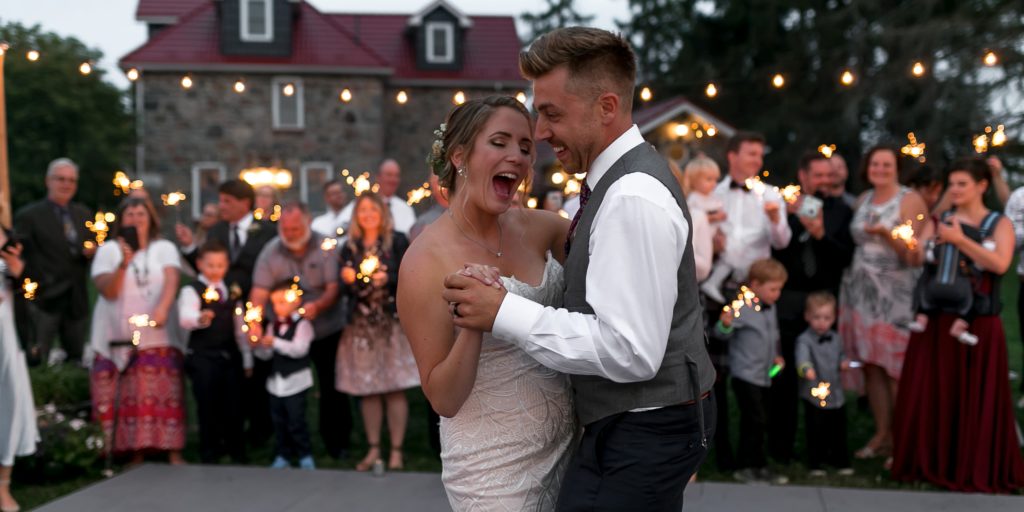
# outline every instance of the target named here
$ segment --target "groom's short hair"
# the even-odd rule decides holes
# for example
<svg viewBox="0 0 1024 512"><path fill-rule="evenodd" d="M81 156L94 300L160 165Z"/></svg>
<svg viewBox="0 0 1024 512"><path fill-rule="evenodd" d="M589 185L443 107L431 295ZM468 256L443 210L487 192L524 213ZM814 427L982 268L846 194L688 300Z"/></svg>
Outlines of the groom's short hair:
<svg viewBox="0 0 1024 512"><path fill-rule="evenodd" d="M567 66L569 74L569 86L574 94L585 95L595 98L607 90L619 94L622 107L627 112L631 111L636 77L636 57L628 41L620 35L602 29L583 27L569 27L555 30L541 36L532 43L529 48L520 53L519 63L521 72L527 79L536 79L563 65Z"/></svg>

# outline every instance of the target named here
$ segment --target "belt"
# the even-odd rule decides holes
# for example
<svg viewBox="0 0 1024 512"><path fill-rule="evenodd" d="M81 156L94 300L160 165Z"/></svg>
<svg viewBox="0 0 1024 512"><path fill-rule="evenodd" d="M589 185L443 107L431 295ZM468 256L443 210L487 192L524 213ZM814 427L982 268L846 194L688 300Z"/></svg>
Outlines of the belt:
<svg viewBox="0 0 1024 512"><path fill-rule="evenodd" d="M697 400L690 400L692 401L683 402L676 405L693 405L697 403ZM706 392L700 396L700 400L703 400L709 397L711 393L711 391L707 391L709 392Z"/></svg>

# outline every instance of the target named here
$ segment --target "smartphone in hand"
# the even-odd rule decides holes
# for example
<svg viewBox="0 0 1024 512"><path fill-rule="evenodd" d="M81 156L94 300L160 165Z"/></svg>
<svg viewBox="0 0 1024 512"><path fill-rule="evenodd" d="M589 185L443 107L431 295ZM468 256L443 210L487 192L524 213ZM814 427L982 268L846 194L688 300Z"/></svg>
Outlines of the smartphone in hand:
<svg viewBox="0 0 1024 512"><path fill-rule="evenodd" d="M134 251L138 251L140 246L137 229L133 226L125 227L120 230L119 237L123 239L128 246Z"/></svg>

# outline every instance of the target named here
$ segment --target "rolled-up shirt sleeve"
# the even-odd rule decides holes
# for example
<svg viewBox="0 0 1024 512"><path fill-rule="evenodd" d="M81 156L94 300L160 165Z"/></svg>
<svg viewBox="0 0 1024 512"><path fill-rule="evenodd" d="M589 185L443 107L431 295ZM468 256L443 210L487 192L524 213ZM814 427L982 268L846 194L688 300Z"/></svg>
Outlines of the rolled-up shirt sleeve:
<svg viewBox="0 0 1024 512"><path fill-rule="evenodd" d="M495 319L493 334L518 346L543 365L570 374L602 376L616 382L638 382L655 377L664 357L673 313L678 294L677 273L685 248L689 226L673 196L660 182L647 174L635 173L621 178L610 187L591 227L590 260L586 280L586 299L595 314L578 313L543 306L513 294L507 294Z"/></svg>

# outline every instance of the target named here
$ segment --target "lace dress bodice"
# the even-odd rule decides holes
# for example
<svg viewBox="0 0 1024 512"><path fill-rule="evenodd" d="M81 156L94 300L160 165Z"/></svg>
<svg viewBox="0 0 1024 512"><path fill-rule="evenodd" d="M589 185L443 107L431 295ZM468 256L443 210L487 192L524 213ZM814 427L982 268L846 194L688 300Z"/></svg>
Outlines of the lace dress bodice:
<svg viewBox="0 0 1024 512"><path fill-rule="evenodd" d="M443 480L453 511L545 511L554 509L577 429L568 376L540 365L518 347L485 333L483 340L476 381L470 395L454 418L441 418ZM562 266L549 256L540 286L531 286L514 278L502 278L507 291L547 306L559 307L564 287Z"/></svg>

